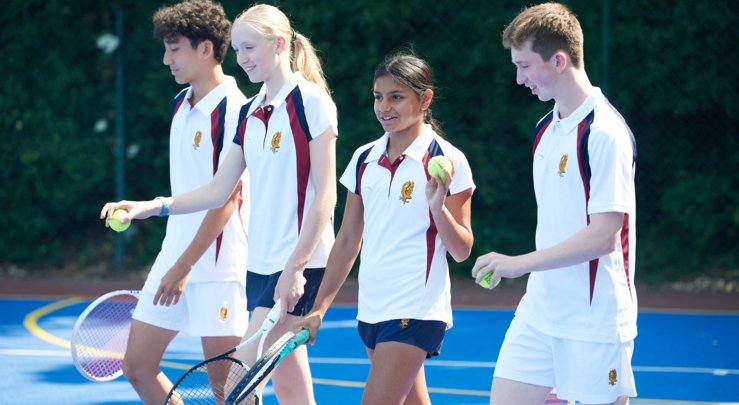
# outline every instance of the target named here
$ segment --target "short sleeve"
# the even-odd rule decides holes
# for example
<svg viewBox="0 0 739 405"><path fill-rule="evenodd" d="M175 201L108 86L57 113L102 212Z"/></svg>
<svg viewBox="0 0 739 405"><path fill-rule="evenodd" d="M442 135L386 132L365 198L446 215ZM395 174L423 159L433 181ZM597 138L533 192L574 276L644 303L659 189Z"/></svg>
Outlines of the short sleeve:
<svg viewBox="0 0 739 405"><path fill-rule="evenodd" d="M249 111L255 97L253 97L241 107L238 114L233 131L234 135L232 142L237 145L240 145L243 149L243 141L246 124L249 115Z"/></svg>
<svg viewBox="0 0 739 405"><path fill-rule="evenodd" d="M454 148L448 157L451 159L454 166L454 172L450 186L449 191L451 195L459 193L471 188L473 193L476 186L475 185L472 176L471 168L464 154L459 150Z"/></svg>
<svg viewBox="0 0 739 405"><path fill-rule="evenodd" d="M588 205L588 214L608 212L632 213L635 209L634 170L633 146L627 128L621 127L617 130L610 126L609 131L598 128L591 134L588 145L589 163L591 171L590 188L590 199Z"/></svg>
<svg viewBox="0 0 739 405"><path fill-rule="evenodd" d="M312 139L314 139L322 134L330 127L338 137L338 127L337 108L330 95L317 85L313 84L312 86L308 87L309 91L304 102L305 113L308 126Z"/></svg>

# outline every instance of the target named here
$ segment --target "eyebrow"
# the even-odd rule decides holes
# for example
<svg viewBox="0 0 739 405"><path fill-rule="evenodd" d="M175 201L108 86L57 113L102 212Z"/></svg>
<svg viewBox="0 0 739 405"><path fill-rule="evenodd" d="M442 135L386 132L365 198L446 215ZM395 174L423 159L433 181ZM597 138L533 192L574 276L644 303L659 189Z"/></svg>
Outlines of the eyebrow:
<svg viewBox="0 0 739 405"><path fill-rule="evenodd" d="M396 94L401 94L404 92L400 90L393 90L389 92L386 94L391 94L389 95ZM382 93L376 90L373 90L373 93L377 94L381 94Z"/></svg>

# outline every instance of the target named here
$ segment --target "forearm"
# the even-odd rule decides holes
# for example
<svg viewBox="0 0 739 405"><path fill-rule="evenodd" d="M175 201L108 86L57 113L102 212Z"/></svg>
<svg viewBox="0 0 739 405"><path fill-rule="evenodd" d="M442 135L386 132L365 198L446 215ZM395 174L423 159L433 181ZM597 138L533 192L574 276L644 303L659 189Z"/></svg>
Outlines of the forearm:
<svg viewBox="0 0 739 405"><path fill-rule="evenodd" d="M597 220L591 218L591 223L585 228L558 244L520 256L527 264L528 269L532 272L565 267L587 262L610 253L616 248L623 218L623 214L617 213L610 213L606 214L600 214Z"/></svg>
<svg viewBox="0 0 739 405"><path fill-rule="evenodd" d="M352 240L353 238L346 237L340 233L333 247L329 256L325 273L315 300L312 312L319 313L322 318L334 300L338 292L345 281L353 266L359 253L361 246L361 240Z"/></svg>
<svg viewBox="0 0 739 405"><path fill-rule="evenodd" d="M447 207L442 205L441 209L437 210L432 210L431 214L434 221L439 235L447 250L456 261L459 262L466 260L470 254L474 239L472 231L456 221Z"/></svg>
<svg viewBox="0 0 739 405"><path fill-rule="evenodd" d="M331 220L334 205L336 201L335 196L329 195L323 196L316 196L302 223L299 239L293 252L287 264L292 267L284 269L287 271L298 271L302 272L310 259Z"/></svg>

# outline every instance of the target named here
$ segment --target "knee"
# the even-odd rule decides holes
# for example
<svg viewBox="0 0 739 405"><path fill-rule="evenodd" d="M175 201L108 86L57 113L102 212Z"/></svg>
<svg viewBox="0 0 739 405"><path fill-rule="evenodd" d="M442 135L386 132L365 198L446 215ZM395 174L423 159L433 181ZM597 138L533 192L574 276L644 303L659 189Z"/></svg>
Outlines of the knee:
<svg viewBox="0 0 739 405"><path fill-rule="evenodd" d="M140 385L142 381L143 381L150 377L148 376L149 372L143 367L135 362L129 361L124 358L122 365L122 372L127 381L134 386Z"/></svg>
<svg viewBox="0 0 739 405"><path fill-rule="evenodd" d="M280 404L287 405L315 405L315 401L313 397L312 387L310 387L305 384L296 384L295 381L292 382L277 378L278 379L273 378L272 382L275 393Z"/></svg>

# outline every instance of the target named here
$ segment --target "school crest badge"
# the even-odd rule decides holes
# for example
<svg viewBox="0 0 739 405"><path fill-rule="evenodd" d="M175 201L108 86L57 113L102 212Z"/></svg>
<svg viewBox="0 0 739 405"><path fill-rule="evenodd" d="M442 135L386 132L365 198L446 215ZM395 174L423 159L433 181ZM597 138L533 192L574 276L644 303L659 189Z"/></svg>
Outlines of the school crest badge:
<svg viewBox="0 0 739 405"><path fill-rule="evenodd" d="M559 164L559 168L558 173L560 177L564 177L564 175L566 172L566 167L568 159L568 154L564 154L561 158Z"/></svg>
<svg viewBox="0 0 739 405"><path fill-rule="evenodd" d="M280 147L281 137L281 131L277 131L273 136L271 140L271 148L270 148L273 153L276 153Z"/></svg>
<svg viewBox="0 0 739 405"><path fill-rule="evenodd" d="M609 385L614 386L615 386L618 380L617 379L617 371L614 369L613 369L609 372L608 377L609 381Z"/></svg>
<svg viewBox="0 0 739 405"><path fill-rule="evenodd" d="M400 327L403 329L407 328L409 324L409 319L401 319L400 322Z"/></svg>
<svg viewBox="0 0 739 405"><path fill-rule="evenodd" d="M228 309L227 304L225 301L220 308L219 311L218 317L219 321L223 322L227 319L228 313Z"/></svg>
<svg viewBox="0 0 739 405"><path fill-rule="evenodd" d="M401 194L400 199L404 204L410 202L408 201L412 199L412 193L414 189L414 182L410 180L404 183L401 189Z"/></svg>
<svg viewBox="0 0 739 405"><path fill-rule="evenodd" d="M193 143L192 147L196 150L198 150L200 146L201 138L202 140L202 135L201 131L197 131L193 139Z"/></svg>

